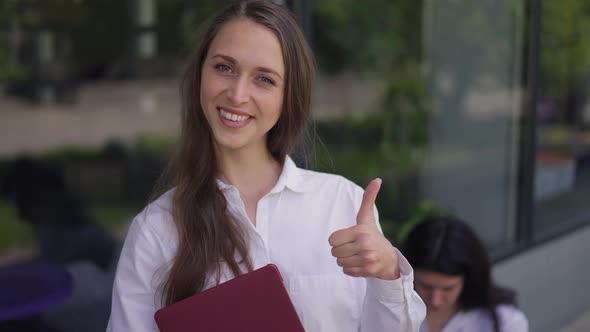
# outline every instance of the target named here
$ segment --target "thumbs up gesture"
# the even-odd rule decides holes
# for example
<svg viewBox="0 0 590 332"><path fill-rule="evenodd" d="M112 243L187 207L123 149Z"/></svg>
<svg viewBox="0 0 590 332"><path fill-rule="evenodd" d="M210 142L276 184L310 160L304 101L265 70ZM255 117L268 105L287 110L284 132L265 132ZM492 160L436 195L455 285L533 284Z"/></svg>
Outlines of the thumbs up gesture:
<svg viewBox="0 0 590 332"><path fill-rule="evenodd" d="M342 267L345 274L356 277L374 277L387 280L394 280L400 277L397 253L392 245L383 235L380 231L377 225L374 214L374 203L381 185L381 179L374 179L368 185L364 193L361 206L357 214L356 225L346 229L339 230L331 234L329 238L329 242L332 247L331 253L337 260L337 264Z"/></svg>

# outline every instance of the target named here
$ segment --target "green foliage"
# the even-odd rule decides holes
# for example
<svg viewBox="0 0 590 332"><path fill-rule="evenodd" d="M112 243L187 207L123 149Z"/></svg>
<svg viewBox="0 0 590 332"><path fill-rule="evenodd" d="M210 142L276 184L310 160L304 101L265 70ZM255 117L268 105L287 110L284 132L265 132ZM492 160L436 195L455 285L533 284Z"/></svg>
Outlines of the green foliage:
<svg viewBox="0 0 590 332"><path fill-rule="evenodd" d="M195 8L185 11L181 18L181 32L185 50L191 52L195 47L201 35L205 32L204 29L214 13L221 9L224 4L224 1L214 0L201 0Z"/></svg>
<svg viewBox="0 0 590 332"><path fill-rule="evenodd" d="M143 135L137 139L135 146L137 152L149 155L155 156L159 156L163 158L170 155L174 148L178 140L175 138L153 135Z"/></svg>
<svg viewBox="0 0 590 332"><path fill-rule="evenodd" d="M0 4L0 82L10 82L23 80L27 75L27 71L21 66L17 64L11 56L9 46L7 31L1 28L2 27L9 27L16 12L16 8L17 0L3 0Z"/></svg>
<svg viewBox="0 0 590 332"><path fill-rule="evenodd" d="M436 71L449 71L455 75L457 83L462 85L454 90L463 91L477 80L478 76L472 73L505 71L505 66L521 53L521 46L522 30L525 26L524 21L524 2L519 0L476 1L466 0L454 0L452 1L431 1L429 11L437 13L433 19L440 21L432 23L440 29L444 29L444 33L434 32L439 36L447 34L452 41L453 46L447 46L445 40L432 40L427 42L435 45L440 48L445 47L449 49L445 54L461 59L461 62L451 61L442 61ZM454 66L450 68L444 68L444 64ZM442 27L439 22L449 22Z"/></svg>
<svg viewBox="0 0 590 332"><path fill-rule="evenodd" d="M98 222L104 226L113 234L120 234L123 228L127 226L132 220L141 210L142 206L137 206L133 204L120 204L99 202L94 204L90 208L90 213Z"/></svg>
<svg viewBox="0 0 590 332"><path fill-rule="evenodd" d="M63 146L57 149L50 150L41 154L39 158L52 161L58 161L82 159L88 159L96 157L100 151L96 148L78 146L72 145L70 146Z"/></svg>
<svg viewBox="0 0 590 332"><path fill-rule="evenodd" d="M130 40L129 1L111 0L103 0L99 1L76 1L84 7L79 9L71 8L70 11L78 11L80 19L65 21L69 32L72 39L74 67L72 71L82 76L88 76L99 75L104 72L115 63L124 61L132 48L129 44ZM58 0L47 1L54 2Z"/></svg>
<svg viewBox="0 0 590 332"><path fill-rule="evenodd" d="M380 130L385 113L376 113L375 115L359 120L344 119L317 123L318 136L322 139L323 144L316 146L313 166L316 170L340 174L361 186L365 186L373 177L379 176L383 182L377 201L384 233L392 240L397 239L405 224L411 222L416 212L428 206L423 204L412 208L421 201L418 188L418 177L428 154L424 142L420 139L407 140L406 144L398 145L386 140L390 139Z"/></svg>
<svg viewBox="0 0 590 332"><path fill-rule="evenodd" d="M34 234L32 229L17 217L14 207L6 201L0 200L0 253L13 249L30 247L34 241Z"/></svg>
<svg viewBox="0 0 590 332"><path fill-rule="evenodd" d="M380 119L382 134L383 138L381 142L383 153L406 147L423 147L427 145L429 136L430 120L433 111L433 107L428 89L425 82L420 76L419 71L410 69L403 75L401 74L394 79L390 80L381 105L384 110L377 115Z"/></svg>
<svg viewBox="0 0 590 332"><path fill-rule="evenodd" d="M176 57L184 54L181 21L181 17L185 14L185 9L186 1L182 0L159 0L157 3L157 10L158 14L157 21L157 29L158 51L159 55L168 55Z"/></svg>
<svg viewBox="0 0 590 332"><path fill-rule="evenodd" d="M435 215L444 215L449 213L448 210L441 207L434 202L427 200L421 200L415 204L411 210L411 217L394 225L399 227L392 227L391 233L384 233L391 238L395 239L395 243L402 243L413 228L427 217Z"/></svg>
<svg viewBox="0 0 590 332"><path fill-rule="evenodd" d="M30 44L37 29L49 29L55 36L55 49L59 61L68 61L68 72L84 75L95 75L104 70L106 66L125 57L128 51L128 46L130 27L128 1L112 0L90 1L68 0L35 0L21 1L18 12L16 6L16 0L7 0L2 2L0 11L9 12L10 22L19 28ZM4 47L0 46L0 75L2 75L3 51ZM22 78L23 74L17 73L17 78ZM0 45L2 45L2 36L0 36Z"/></svg>
<svg viewBox="0 0 590 332"><path fill-rule="evenodd" d="M578 80L590 74L590 44L586 33L590 30L590 1L564 0L562 1L543 1L542 18L541 49L541 72L542 82L541 87L543 95L557 98L563 104L569 92L570 94Z"/></svg>
<svg viewBox="0 0 590 332"><path fill-rule="evenodd" d="M335 72L345 69L351 69L362 72L367 71L387 72L405 60L411 58L419 57L420 51L420 24L416 24L421 17L422 1L386 0L368 0L364 1L348 0L320 0L313 3L313 12L314 22L313 41L315 52L322 70L326 72Z"/></svg>
<svg viewBox="0 0 590 332"><path fill-rule="evenodd" d="M420 201L418 177L427 154L426 150L431 117L433 108L420 62L422 55L422 35L423 1L385 0L356 1L352 0L320 0L314 2L313 14L314 18L313 45L322 73L332 73L345 70L386 79L386 89L378 104L372 106L376 111L366 118L358 120L344 119L318 124L318 135L326 145L316 147L315 162L316 169L340 174L363 186L376 176L382 177L383 185L377 199L384 232L391 240L396 239L400 230L414 212L411 207Z"/></svg>
<svg viewBox="0 0 590 332"><path fill-rule="evenodd" d="M386 236L395 243L399 243L413 226L428 215L445 211L433 202L421 198L419 193L417 180L428 153L421 147L410 147L394 149L384 154L382 149L377 145L364 145L340 147L333 144L327 144L316 157L314 169L339 174L364 187L376 176L382 177L383 183L377 199L383 231Z"/></svg>
<svg viewBox="0 0 590 332"><path fill-rule="evenodd" d="M29 249L35 246L36 241L34 232L32 228L24 222L18 219L14 207L7 201L0 200L0 256L5 252L12 250L18 250ZM106 227L110 232L116 236L122 232L135 215L139 213L141 207L131 204L101 203L96 203L91 205L90 210L90 215L99 223Z"/></svg>
<svg viewBox="0 0 590 332"><path fill-rule="evenodd" d="M20 81L26 78L28 73L26 69L19 65L11 58L7 49L7 43L6 36L0 32L0 83L5 82L9 82Z"/></svg>
<svg viewBox="0 0 590 332"><path fill-rule="evenodd" d="M78 27L88 20L90 13L87 1L69 0L28 0L23 12L19 12L19 21L26 26L40 26L49 27L53 29L70 29Z"/></svg>
<svg viewBox="0 0 590 332"><path fill-rule="evenodd" d="M151 166L145 164L145 155L163 157L170 147L172 140L155 137L145 138L136 146L129 148L120 143L111 142L100 148L93 148L74 146L69 146L44 153L34 157L54 165L65 166L78 163L97 164L106 161L117 160L124 168L130 158L138 158L134 164L140 163L140 169L133 169L133 173L128 174L126 178L130 183L130 190L122 200L116 200L108 198L99 200L88 200L88 204L90 216L103 225L111 232L117 236L121 234L124 229L132 219L141 209L145 202L144 196L149 193L141 192L142 198L138 199L133 195L135 190L151 190L154 183L144 184L139 180L146 180L141 173ZM36 241L34 231L29 225L18 218L16 211L11 202L0 200L0 256L8 251L30 249L36 245ZM7 160L0 160L0 176L5 172L11 161Z"/></svg>

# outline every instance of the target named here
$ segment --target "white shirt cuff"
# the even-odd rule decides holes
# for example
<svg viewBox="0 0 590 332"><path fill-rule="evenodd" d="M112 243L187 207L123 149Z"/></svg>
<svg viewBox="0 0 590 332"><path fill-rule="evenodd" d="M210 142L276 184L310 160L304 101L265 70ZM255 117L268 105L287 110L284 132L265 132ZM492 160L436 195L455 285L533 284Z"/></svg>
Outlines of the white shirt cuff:
<svg viewBox="0 0 590 332"><path fill-rule="evenodd" d="M400 270L400 278L393 280L384 280L376 278L367 278L367 294L381 301L392 303L405 303L412 295L414 287L413 286L413 269L407 260L396 247L395 249L398 255L398 262Z"/></svg>

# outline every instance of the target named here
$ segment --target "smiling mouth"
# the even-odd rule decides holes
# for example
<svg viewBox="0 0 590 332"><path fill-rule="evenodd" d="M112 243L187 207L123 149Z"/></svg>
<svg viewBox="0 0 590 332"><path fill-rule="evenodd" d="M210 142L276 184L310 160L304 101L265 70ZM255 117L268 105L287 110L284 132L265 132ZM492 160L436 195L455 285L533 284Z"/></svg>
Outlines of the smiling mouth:
<svg viewBox="0 0 590 332"><path fill-rule="evenodd" d="M220 114L223 118L233 122L243 122L253 117L246 115L240 115L233 113L227 111L219 107L217 108Z"/></svg>

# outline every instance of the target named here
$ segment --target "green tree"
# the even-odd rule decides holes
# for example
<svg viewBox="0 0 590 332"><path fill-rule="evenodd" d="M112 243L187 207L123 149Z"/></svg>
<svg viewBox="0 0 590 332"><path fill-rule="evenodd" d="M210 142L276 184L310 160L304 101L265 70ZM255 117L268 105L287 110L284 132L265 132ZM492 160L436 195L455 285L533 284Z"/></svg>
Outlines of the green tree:
<svg viewBox="0 0 590 332"><path fill-rule="evenodd" d="M313 15L314 22L313 41L315 50L321 69L327 72L336 72L343 69L352 69L358 71L376 71L384 74L404 61L418 57L421 51L420 24L422 1L386 0L368 0L364 1L346 0L314 0Z"/></svg>
<svg viewBox="0 0 590 332"><path fill-rule="evenodd" d="M370 105L375 111L365 119L332 121L318 124L319 133L327 148L321 150L330 157L319 155L319 164L333 165L338 169L320 168L342 174L361 184L366 183L378 173L385 183L377 199L386 233L394 235L401 220L406 220L412 212L410 206L417 204L417 174L427 140L430 116L432 109L422 67L423 41L422 34L424 1L388 0L319 0L314 2L313 13L314 22L313 45L321 74L329 75L344 71L351 71L359 75L385 82L385 89L375 105ZM332 158L333 163L325 162Z"/></svg>
<svg viewBox="0 0 590 332"><path fill-rule="evenodd" d="M22 79L25 77L26 71L20 66L18 64L12 56L11 53L8 36L8 32L13 22L12 21L16 12L17 0L3 0L0 4L0 83L5 82L10 82L16 80Z"/></svg>
<svg viewBox="0 0 590 332"><path fill-rule="evenodd" d="M180 25L184 47L186 52L191 52L194 48L201 34L205 32L203 30L206 25L206 22L210 19L212 15L224 6L227 2L227 0L200 0L194 7L185 11L181 18Z"/></svg>
<svg viewBox="0 0 590 332"><path fill-rule="evenodd" d="M579 81L590 74L590 43L586 34L590 29L590 1L564 0L562 1L543 1L542 18L541 49L541 95L555 97L560 104L560 109L566 109L566 104L569 93L575 92L575 88Z"/></svg>

